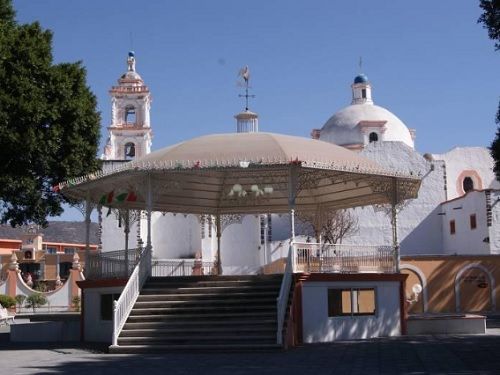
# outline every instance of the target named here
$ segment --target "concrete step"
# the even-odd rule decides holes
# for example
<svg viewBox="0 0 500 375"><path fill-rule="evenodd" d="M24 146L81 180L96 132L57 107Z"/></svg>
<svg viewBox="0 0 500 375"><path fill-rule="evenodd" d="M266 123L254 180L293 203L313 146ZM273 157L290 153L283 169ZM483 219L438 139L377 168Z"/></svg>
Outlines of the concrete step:
<svg viewBox="0 0 500 375"><path fill-rule="evenodd" d="M136 302L134 309L158 308L179 307L187 308L196 307L216 307L229 306L240 307L242 304L242 300L224 299L205 299L201 300L197 299L191 300L183 300L179 301L169 300L144 301ZM252 307L256 304L263 306L271 306L276 307L276 298L268 298L266 299L253 299L251 303L247 302L245 306L251 305Z"/></svg>
<svg viewBox="0 0 500 375"><path fill-rule="evenodd" d="M162 294L192 294L217 293L222 294L234 292L248 292L246 291L255 292L261 291L272 292L276 291L279 295L279 288L274 287L266 285L252 286L219 286L207 288L208 287L163 287L159 286L145 285L141 292L141 295Z"/></svg>
<svg viewBox="0 0 500 375"><path fill-rule="evenodd" d="M181 352L189 353L196 352L214 352L221 353L244 352L266 352L283 350L282 346L274 343L272 344L230 344L217 344L206 343L202 344L182 345L160 345L162 344L115 346L109 346L109 352L113 354L136 354L158 353Z"/></svg>
<svg viewBox="0 0 500 375"><path fill-rule="evenodd" d="M276 335L268 335L266 338L261 335L247 335L243 336L219 335L215 336L199 335L182 335L178 334L173 336L154 336L132 337L125 337L120 336L118 339L118 345L146 345L161 344L165 345L172 344L187 344L194 345L205 342L213 344L223 344L227 345L232 344L272 344L276 343Z"/></svg>
<svg viewBox="0 0 500 375"><path fill-rule="evenodd" d="M176 337L177 335L181 335L185 337L197 337L202 334L208 338L210 337L223 335L230 337L236 336L240 338L241 335L261 337L276 337L275 327L268 327L264 326L258 327L248 327L244 328L239 326L230 326L228 327L194 327L188 328L184 327L170 328L163 328L135 329L126 328L122 330L120 337Z"/></svg>
<svg viewBox="0 0 500 375"><path fill-rule="evenodd" d="M276 319L241 320L226 320L214 321L205 321L201 320L197 321L187 320L182 320L178 321L174 320L143 322L127 322L124 326L123 330L144 329L174 329L176 328L189 330L194 329L204 329L208 328L212 329L216 328L225 329L249 329L258 328L276 329Z"/></svg>
<svg viewBox="0 0 500 375"><path fill-rule="evenodd" d="M176 321L180 322L193 321L205 321L209 322L218 321L234 321L243 319L252 320L268 319L276 320L276 310L271 311L256 311L224 312L202 313L187 313L179 315L174 315L166 313L151 315L146 312L148 311L142 311L142 314L130 315L126 323L143 322L158 322L160 321L165 322Z"/></svg>
<svg viewBox="0 0 500 375"><path fill-rule="evenodd" d="M210 306L177 307L172 307L138 308L134 307L129 316L144 315L171 314L193 313L206 314L217 312L236 312L261 311L276 312L276 305L254 305L250 306L246 305L226 306L224 305L216 306L218 305Z"/></svg>
<svg viewBox="0 0 500 375"><path fill-rule="evenodd" d="M140 294L136 302L156 301L161 300L165 301L172 300L204 300L213 298L222 299L235 299L247 301L262 298L274 298L274 301L278 296L280 291L255 291L249 290L245 292L236 292L214 293L207 292L205 293L195 293L183 294L179 293L167 294Z"/></svg>

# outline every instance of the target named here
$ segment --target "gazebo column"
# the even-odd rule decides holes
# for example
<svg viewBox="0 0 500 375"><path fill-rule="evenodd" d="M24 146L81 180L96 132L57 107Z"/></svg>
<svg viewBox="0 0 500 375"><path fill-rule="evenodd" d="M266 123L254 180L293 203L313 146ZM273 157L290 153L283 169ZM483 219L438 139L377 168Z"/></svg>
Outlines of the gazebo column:
<svg viewBox="0 0 500 375"><path fill-rule="evenodd" d="M222 231L221 222L221 218L219 213L217 213L216 218L216 228L217 248L217 273L218 275L222 275L222 270L221 251L221 241Z"/></svg>
<svg viewBox="0 0 500 375"><path fill-rule="evenodd" d="M398 237L397 222L397 212L398 194L398 190L397 179L393 178L392 194L391 205L391 217L392 233L392 237L394 252L394 259L396 267L396 272L399 273L400 271L400 253Z"/></svg>
<svg viewBox="0 0 500 375"><path fill-rule="evenodd" d="M151 258L153 253L152 246L152 239L151 241L152 233L152 228L151 224L152 214L152 185L151 176L149 173L147 176L147 184L146 201L147 223L147 234L146 247L150 252L151 250Z"/></svg>
<svg viewBox="0 0 500 375"><path fill-rule="evenodd" d="M91 220L92 204L90 198L90 192L88 189L86 194L85 209L85 268L87 269L89 264L90 258L90 228Z"/></svg>
<svg viewBox="0 0 500 375"><path fill-rule="evenodd" d="M297 173L297 169L294 165L290 166L288 186L288 204L290 212L291 232L291 237L292 243L295 242L295 210L297 190L297 182L298 178Z"/></svg>

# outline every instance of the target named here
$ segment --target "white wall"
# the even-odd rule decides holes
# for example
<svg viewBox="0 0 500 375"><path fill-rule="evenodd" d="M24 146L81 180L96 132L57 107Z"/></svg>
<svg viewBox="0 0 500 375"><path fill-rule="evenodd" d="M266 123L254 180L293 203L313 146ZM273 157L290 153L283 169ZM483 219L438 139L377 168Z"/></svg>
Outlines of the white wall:
<svg viewBox="0 0 500 375"><path fill-rule="evenodd" d="M253 215L245 215L241 223L234 223L228 226L223 230L221 240L221 256L223 271L224 274L255 273L259 270L261 264L260 259L263 250L260 243L260 220L259 216Z"/></svg>
<svg viewBox="0 0 500 375"><path fill-rule="evenodd" d="M444 160L446 164L446 169L448 193L447 199L450 200L462 195L462 192L457 190L457 182L460 176L463 171L472 170L476 171L480 177L483 185L479 187L475 186L476 189L486 189L491 188L496 189L500 189L500 183L497 181L493 172L493 160L488 149L481 147L457 147L443 154L433 154L432 157L436 160Z"/></svg>
<svg viewBox="0 0 500 375"><path fill-rule="evenodd" d="M445 200L443 162L429 162L410 147L400 142L377 142L369 144L360 154L394 170L423 176L423 180L418 194L418 198L408 201L398 215L398 235L402 254L429 254L442 252L442 240L441 219L438 213L439 204ZM380 207L367 206L352 209L358 220L359 231L351 236L344 239L343 243L367 245L392 245L392 232L390 218L387 210ZM290 237L290 227L288 215L279 216L273 214L273 240L282 240ZM296 230L298 234L305 234L305 227L297 221Z"/></svg>
<svg viewBox="0 0 500 375"><path fill-rule="evenodd" d="M105 288L99 288L85 289L84 294L84 340L87 342L103 342L111 344L112 340L112 320L101 320L101 294L120 294L124 287L107 287Z"/></svg>
<svg viewBox="0 0 500 375"><path fill-rule="evenodd" d="M201 243L201 235L199 219L197 215L190 215L167 213L164 215L155 211L153 215L152 236L153 256L160 259L171 258L194 258L195 254L202 250Z"/></svg>
<svg viewBox="0 0 500 375"><path fill-rule="evenodd" d="M490 252L492 254L500 254L500 191L491 191L490 200L492 208L491 226L488 229Z"/></svg>
<svg viewBox="0 0 500 375"><path fill-rule="evenodd" d="M382 336L396 336L401 334L399 282L382 282L304 282L302 292L303 330L303 339L305 343L328 342L339 340L345 340L369 338ZM375 288L376 300L376 315L372 316L346 317L328 317L328 288Z"/></svg>

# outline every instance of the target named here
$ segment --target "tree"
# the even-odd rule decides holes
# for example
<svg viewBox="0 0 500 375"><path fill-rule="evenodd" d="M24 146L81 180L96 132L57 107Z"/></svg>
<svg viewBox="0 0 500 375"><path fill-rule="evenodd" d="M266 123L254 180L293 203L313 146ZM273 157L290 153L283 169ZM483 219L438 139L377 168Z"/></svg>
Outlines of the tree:
<svg viewBox="0 0 500 375"><path fill-rule="evenodd" d="M320 235L324 243L329 243L334 244L341 243L344 238L356 233L358 229L358 221L351 211L345 210L318 210L315 212L299 212L298 217L306 227L306 231L309 231L315 238L318 243L320 242Z"/></svg>
<svg viewBox="0 0 500 375"><path fill-rule="evenodd" d="M81 62L52 64L52 32L42 29L38 23L19 25L15 20L11 0L0 0L0 116L0 221L14 226L33 222L45 226L47 216L61 215L65 199L52 187L62 181L98 170L99 163L96 157L100 131L100 116L96 109L96 99L86 84L86 72Z"/></svg>
<svg viewBox="0 0 500 375"><path fill-rule="evenodd" d="M483 13L478 20L478 23L482 23L484 28L488 29L488 34L489 38L495 41L495 49L500 50L500 0L480 0L480 7L483 11Z"/></svg>
<svg viewBox="0 0 500 375"><path fill-rule="evenodd" d="M495 163L494 166L494 171L498 179L500 180L500 101L499 103L495 121L497 125L497 130L495 138L492 143L490 147L490 151Z"/></svg>
<svg viewBox="0 0 500 375"><path fill-rule="evenodd" d="M500 51L500 0L480 0L480 8L484 11L478 20L478 23L482 23L484 28L488 29L488 36L495 41L495 49ZM498 126L495 138L490 147L491 154L495 162L494 171L498 179L500 180L500 101L499 103L495 121Z"/></svg>

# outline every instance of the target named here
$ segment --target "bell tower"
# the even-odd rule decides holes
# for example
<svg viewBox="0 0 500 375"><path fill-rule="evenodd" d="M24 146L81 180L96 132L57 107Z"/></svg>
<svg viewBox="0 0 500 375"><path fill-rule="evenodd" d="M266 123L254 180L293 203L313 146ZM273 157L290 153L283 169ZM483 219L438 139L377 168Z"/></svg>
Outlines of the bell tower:
<svg viewBox="0 0 500 375"><path fill-rule="evenodd" d="M134 51L129 51L127 61L127 71L118 79L118 86L113 86L109 92L111 96L112 108L111 124L108 128L109 134L108 140L104 150L103 160L131 160L145 155L151 152L152 134L150 123L150 106L152 101L149 89L135 69L136 62Z"/></svg>

